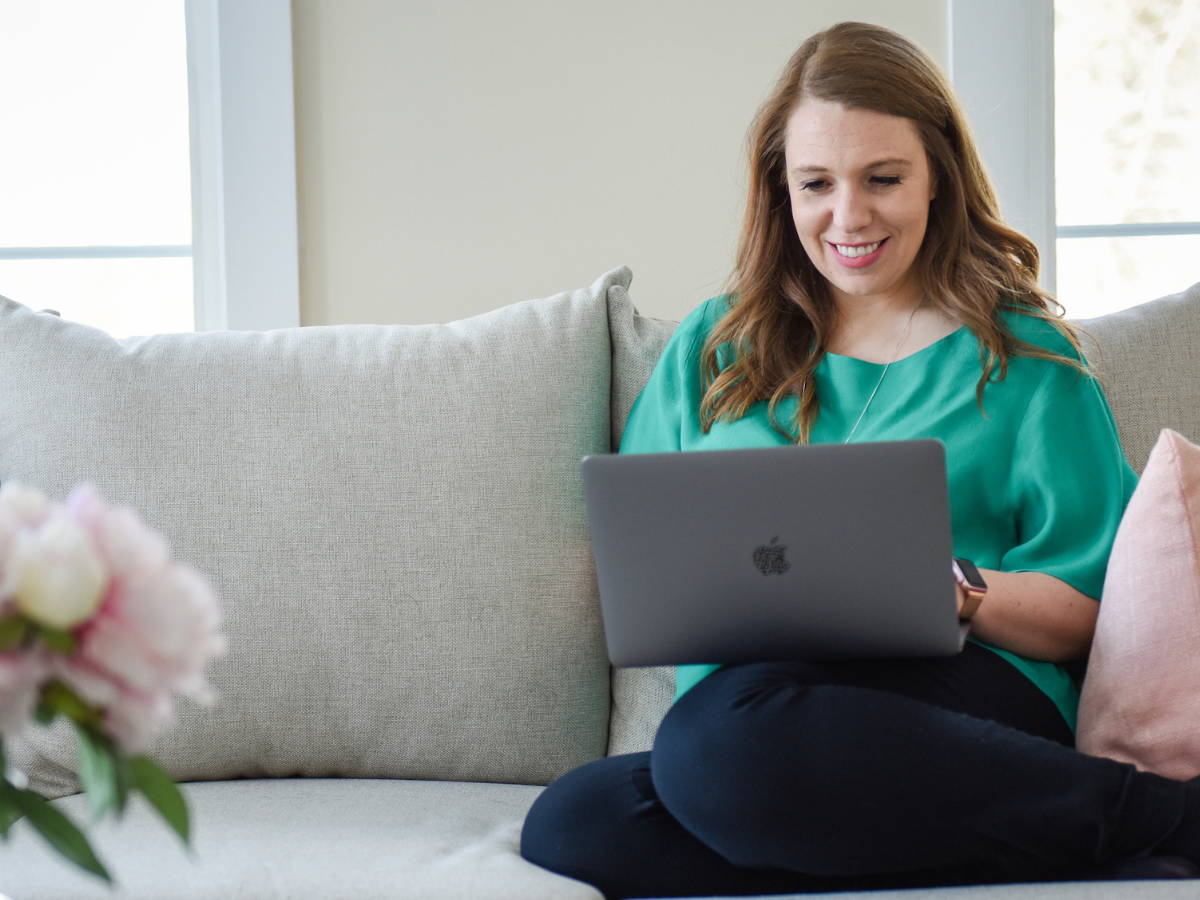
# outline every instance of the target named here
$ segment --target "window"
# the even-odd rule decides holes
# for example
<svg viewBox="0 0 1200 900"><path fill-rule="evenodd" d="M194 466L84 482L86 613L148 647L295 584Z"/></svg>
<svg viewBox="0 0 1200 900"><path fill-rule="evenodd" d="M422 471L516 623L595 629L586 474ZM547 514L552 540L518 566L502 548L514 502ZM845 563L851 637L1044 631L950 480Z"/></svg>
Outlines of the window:
<svg viewBox="0 0 1200 900"><path fill-rule="evenodd" d="M950 0L950 74L966 109L988 168L996 181L1003 216L1037 242L1043 261L1043 286L1057 295L1072 319L1097 316L1185 289L1200 278L1193 261L1200 252L1200 182L1192 171L1200 147L1198 107L1184 91L1200 75L1197 53L1198 0L1013 0L1000 5L988 0Z"/></svg>
<svg viewBox="0 0 1200 900"><path fill-rule="evenodd" d="M1060 292L1092 299L1096 315L1183 289L1200 279L1200 110L1194 96L1200 78L1200 0L1054 0L1057 277Z"/></svg>
<svg viewBox="0 0 1200 900"><path fill-rule="evenodd" d="M0 81L10 86L5 99L6 139L0 143L0 192L6 211L0 219L0 293L33 308L53 308L68 317L119 335L160 331L185 331L194 328L193 306L187 68L183 1L115 0L99 5L88 0L56 0L52 2L7 5L0 37Z"/></svg>
<svg viewBox="0 0 1200 900"><path fill-rule="evenodd" d="M50 308L118 335L198 329L287 327L300 324L290 0L119 0L48 0L33 4L9 4L0 33L0 74L10 89L5 98L6 140L0 144L0 195L5 198L5 216L0 218L0 293L34 308Z"/></svg>

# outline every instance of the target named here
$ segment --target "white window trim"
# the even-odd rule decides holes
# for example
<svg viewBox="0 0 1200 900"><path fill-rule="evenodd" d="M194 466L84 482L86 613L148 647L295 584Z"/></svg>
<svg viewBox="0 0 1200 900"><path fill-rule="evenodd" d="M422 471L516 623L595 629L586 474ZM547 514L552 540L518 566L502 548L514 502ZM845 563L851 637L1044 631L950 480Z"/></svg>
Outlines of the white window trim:
<svg viewBox="0 0 1200 900"><path fill-rule="evenodd" d="M192 188L193 256L197 330L254 330L299 326L300 316L291 10L289 0L186 0Z"/></svg>
<svg viewBox="0 0 1200 900"><path fill-rule="evenodd" d="M1056 225L1054 165L1054 108L1053 3L1049 0L948 0L950 76L998 194L1001 211L1006 221L1033 240L1041 256L1041 286L1048 292L1055 293Z"/></svg>

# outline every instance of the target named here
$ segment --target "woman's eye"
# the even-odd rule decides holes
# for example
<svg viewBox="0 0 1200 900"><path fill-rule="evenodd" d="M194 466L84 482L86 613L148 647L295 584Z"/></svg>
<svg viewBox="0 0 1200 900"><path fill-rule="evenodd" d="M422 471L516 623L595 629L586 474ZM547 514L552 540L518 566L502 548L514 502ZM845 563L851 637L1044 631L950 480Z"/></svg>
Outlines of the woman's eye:
<svg viewBox="0 0 1200 900"><path fill-rule="evenodd" d="M818 192L828 189L828 182L823 179L817 179L799 183L799 191ZM901 184L902 180L900 176L871 176L870 181L877 186L893 186Z"/></svg>

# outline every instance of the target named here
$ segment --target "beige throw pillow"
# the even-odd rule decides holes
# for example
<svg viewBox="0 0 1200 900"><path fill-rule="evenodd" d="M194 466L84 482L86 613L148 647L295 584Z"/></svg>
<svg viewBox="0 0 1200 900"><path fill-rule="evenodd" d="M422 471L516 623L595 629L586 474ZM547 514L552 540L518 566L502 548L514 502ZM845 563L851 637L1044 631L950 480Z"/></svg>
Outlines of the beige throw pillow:
<svg viewBox="0 0 1200 900"><path fill-rule="evenodd" d="M1163 428L1120 525L1110 557L1096 631L1079 708L1077 746L1084 753L1117 759L1173 779L1188 779L1200 773L1200 448L1169 428Z"/></svg>
<svg viewBox="0 0 1200 900"><path fill-rule="evenodd" d="M583 288L515 303L451 324L320 326L269 331L155 335L125 340L0 299L0 481L22 480L61 500L78 481L90 481L110 503L129 506L166 537L177 557L207 575L222 602L229 651L208 673L219 698L212 708L180 703L178 718L149 751L179 780L298 775L466 780L542 784L606 752L610 686L579 466L582 456L608 451L610 443L610 315L621 315L633 273L620 266ZM57 726L4 749L39 790L57 795L75 791L73 737Z"/></svg>

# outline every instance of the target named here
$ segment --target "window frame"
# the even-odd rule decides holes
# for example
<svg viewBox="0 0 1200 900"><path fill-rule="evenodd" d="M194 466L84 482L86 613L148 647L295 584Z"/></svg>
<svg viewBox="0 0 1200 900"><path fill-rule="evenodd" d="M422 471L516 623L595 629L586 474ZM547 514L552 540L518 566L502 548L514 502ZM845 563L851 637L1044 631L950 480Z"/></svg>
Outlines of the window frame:
<svg viewBox="0 0 1200 900"><path fill-rule="evenodd" d="M1043 87L1054 83L1053 50L1053 5L1051 0L948 0L949 75L970 122L973 135L994 184L1005 220L1036 243L1041 259L1041 286L1053 295L1056 283L1056 222L1054 164L1054 92Z"/></svg>
<svg viewBox="0 0 1200 900"><path fill-rule="evenodd" d="M296 169L291 8L289 0L186 0L192 199L195 328L199 330L259 330L300 325Z"/></svg>

